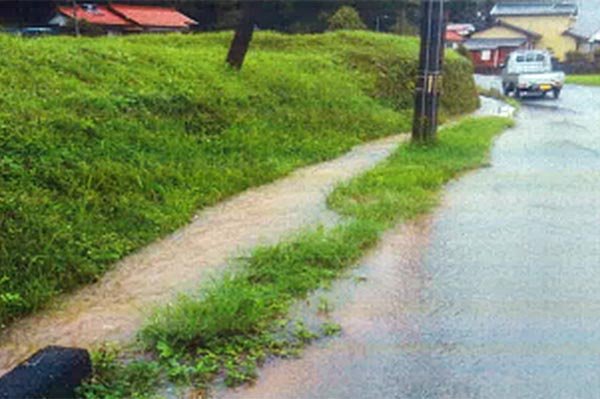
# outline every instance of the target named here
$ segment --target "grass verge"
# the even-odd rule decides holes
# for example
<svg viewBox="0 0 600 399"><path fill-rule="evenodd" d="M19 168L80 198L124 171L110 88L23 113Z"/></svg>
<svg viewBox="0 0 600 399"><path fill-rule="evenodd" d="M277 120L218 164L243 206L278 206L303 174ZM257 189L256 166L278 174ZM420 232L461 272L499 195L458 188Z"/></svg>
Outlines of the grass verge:
<svg viewBox="0 0 600 399"><path fill-rule="evenodd" d="M565 81L569 84L573 84L593 86L600 86L600 77L599 73L594 75L568 75Z"/></svg>
<svg viewBox="0 0 600 399"><path fill-rule="evenodd" d="M116 260L187 223L194 212L250 187L272 181L296 168L338 156L360 142L409 130L419 42L413 38L362 32L339 32L320 35L284 35L258 31L242 71L238 73L224 65L231 32L193 35L148 35L94 38L50 37L30 40L0 34L0 78L0 86L4 88L0 100L0 326L41 307L57 295L98 279ZM449 116L471 111L477 107L471 63L450 52L444 86L443 112Z"/></svg>
<svg viewBox="0 0 600 399"><path fill-rule="evenodd" d="M172 304L158 310L141 333L141 341L155 360L125 364L107 358L105 351L97 356L95 378L83 391L87 398L109 397L117 391L117 397L142 397L152 393L148 379L162 375L165 379L205 389L215 377L222 376L227 385L237 385L255 378L257 367L270 355L286 356L294 353L316 336L301 325L290 330L286 316L292 303L337 277L345 269L353 264L376 243L384 230L397 222L410 219L430 211L438 202L442 186L456 176L481 165L485 162L494 137L513 123L507 118L489 117L465 120L442 130L437 144L427 146L406 144L399 147L391 157L370 171L337 188L328 199L328 206L346 217L347 222L328 230L322 228L304 233L274 246L258 248L223 279L203 288L197 295L184 296ZM337 333L340 327L326 322L321 332L323 336Z"/></svg>

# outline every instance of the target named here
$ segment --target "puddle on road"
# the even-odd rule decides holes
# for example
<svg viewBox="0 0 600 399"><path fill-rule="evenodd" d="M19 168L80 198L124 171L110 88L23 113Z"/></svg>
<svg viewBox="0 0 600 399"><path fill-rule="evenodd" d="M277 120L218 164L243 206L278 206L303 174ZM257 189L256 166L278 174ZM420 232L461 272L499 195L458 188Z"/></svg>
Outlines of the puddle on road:
<svg viewBox="0 0 600 399"><path fill-rule="evenodd" d="M194 289L211 274L223 269L228 259L261 244L274 243L284 236L311 225L337 223L338 216L326 208L326 198L335 185L368 169L388 156L407 135L398 135L361 145L346 155L332 161L304 168L277 182L245 192L223 203L200 212L188 226L132 255L117 264L114 270L106 274L99 282L58 300L53 308L15 323L0 336L0 375L33 352L47 345L74 346L88 348L100 342L128 342L133 338L150 309L157 304L167 303L178 293Z"/></svg>

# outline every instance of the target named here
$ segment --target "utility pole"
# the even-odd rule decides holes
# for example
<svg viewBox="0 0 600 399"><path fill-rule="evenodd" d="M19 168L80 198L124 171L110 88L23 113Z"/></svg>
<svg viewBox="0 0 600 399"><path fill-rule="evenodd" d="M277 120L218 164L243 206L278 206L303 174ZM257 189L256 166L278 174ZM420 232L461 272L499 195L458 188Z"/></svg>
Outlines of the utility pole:
<svg viewBox="0 0 600 399"><path fill-rule="evenodd" d="M421 37L418 78L415 93L415 108L412 137L413 142L425 143L434 141L436 136L438 121L438 112L442 83L442 71L445 43L445 23L444 0L422 0L420 37Z"/></svg>
<svg viewBox="0 0 600 399"><path fill-rule="evenodd" d="M78 37L80 36L80 30L78 14L78 9L77 2L76 0L72 0L73 13L74 23L75 32L75 36Z"/></svg>

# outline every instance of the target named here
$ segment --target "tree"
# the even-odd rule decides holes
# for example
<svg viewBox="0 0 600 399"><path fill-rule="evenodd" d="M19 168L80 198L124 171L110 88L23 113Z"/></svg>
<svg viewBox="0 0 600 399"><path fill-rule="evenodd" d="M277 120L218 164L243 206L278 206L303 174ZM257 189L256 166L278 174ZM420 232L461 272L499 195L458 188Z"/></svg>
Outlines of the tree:
<svg viewBox="0 0 600 399"><path fill-rule="evenodd" d="M242 10L240 19L235 30L234 37L231 43L227 57L227 63L232 67L238 70L242 68L253 34L256 14L257 14L256 4L252 1L244 1L241 7Z"/></svg>
<svg viewBox="0 0 600 399"><path fill-rule="evenodd" d="M419 0L406 0L399 3L397 10L396 21L392 28L392 31L397 34L404 35L415 35L419 32L418 25L412 21L418 21L419 17Z"/></svg>
<svg viewBox="0 0 600 399"><path fill-rule="evenodd" d="M344 30L365 30L366 26L355 9L349 6L341 6L328 20L328 29L329 31L346 29Z"/></svg>

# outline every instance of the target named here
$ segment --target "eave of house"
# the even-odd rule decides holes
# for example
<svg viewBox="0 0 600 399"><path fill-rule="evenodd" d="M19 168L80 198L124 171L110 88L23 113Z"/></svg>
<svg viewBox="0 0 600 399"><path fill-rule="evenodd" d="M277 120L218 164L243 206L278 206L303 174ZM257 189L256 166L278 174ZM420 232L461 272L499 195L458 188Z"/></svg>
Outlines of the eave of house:
<svg viewBox="0 0 600 399"><path fill-rule="evenodd" d="M590 35L586 35L581 33L579 33L573 30L568 30L563 33L563 35L572 37L577 40L583 42L587 42L591 43L600 42L600 30L595 32L595 33Z"/></svg>
<svg viewBox="0 0 600 399"><path fill-rule="evenodd" d="M464 46L469 50L475 51L480 50L495 50L499 48L516 48L523 45L528 41L524 37L523 39L513 38L508 39L494 38L479 38L477 39L469 39L464 42Z"/></svg>
<svg viewBox="0 0 600 399"><path fill-rule="evenodd" d="M489 14L495 17L502 17L521 16L525 17L542 16L576 16L578 13L578 8L576 4L571 2L558 3L558 4L545 3L537 1L533 1L526 3L497 3L493 8Z"/></svg>

